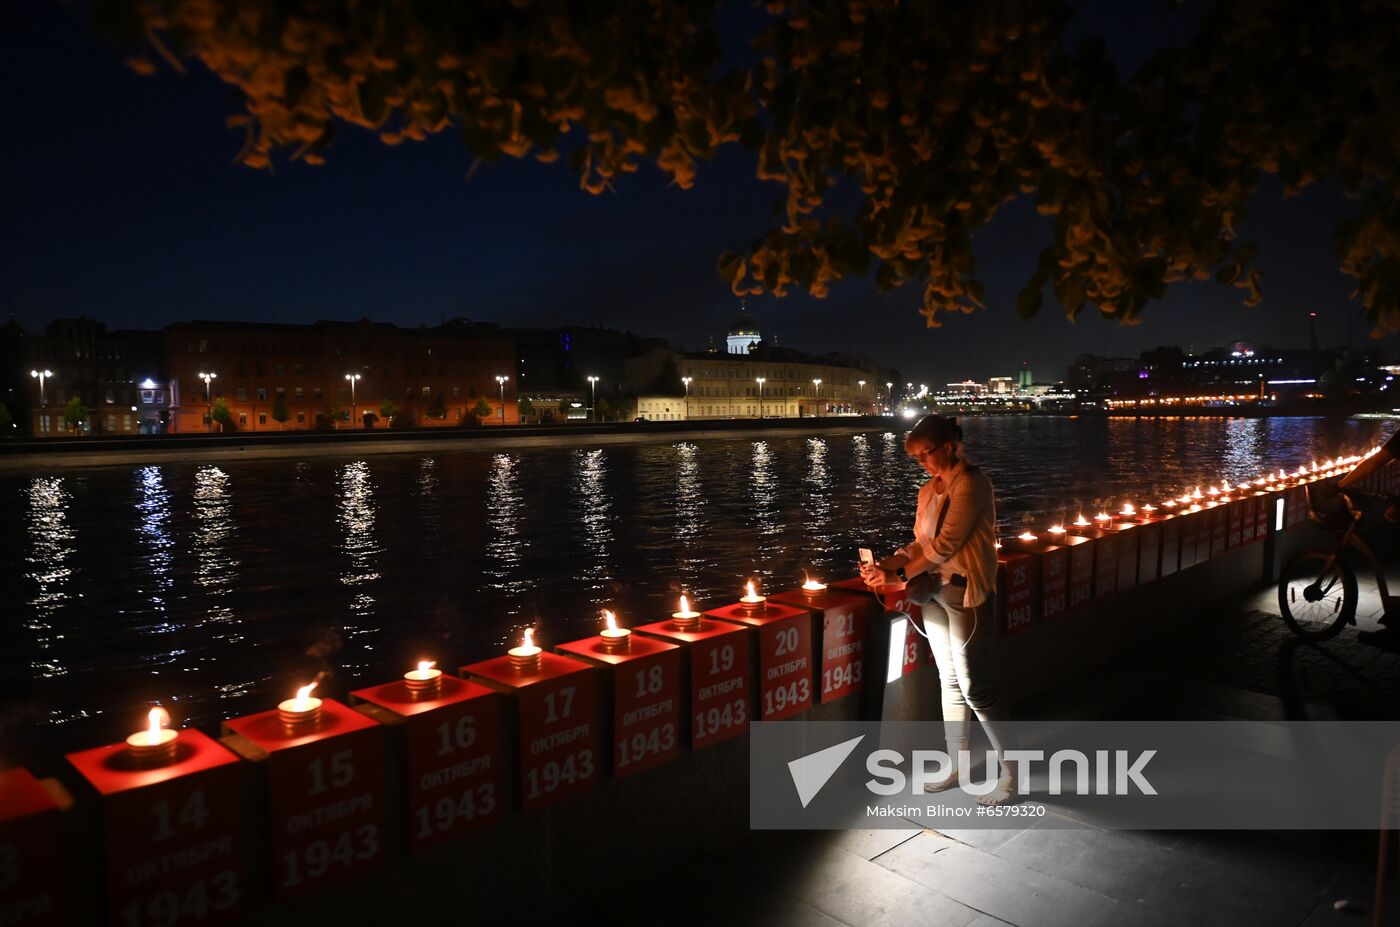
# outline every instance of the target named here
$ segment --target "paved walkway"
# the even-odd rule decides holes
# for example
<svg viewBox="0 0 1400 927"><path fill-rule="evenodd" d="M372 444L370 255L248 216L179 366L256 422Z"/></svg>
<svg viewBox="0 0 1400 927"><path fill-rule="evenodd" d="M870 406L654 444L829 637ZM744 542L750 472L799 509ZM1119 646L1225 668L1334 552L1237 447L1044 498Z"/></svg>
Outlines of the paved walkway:
<svg viewBox="0 0 1400 927"><path fill-rule="evenodd" d="M1377 837L1371 832L1113 832L1089 828L1068 829L936 831L912 826L899 830L828 832L750 832L702 863L678 866L673 885L629 894L597 909L615 923L695 924L896 925L1064 927L1203 927L1311 927L1370 924ZM1134 655L1113 672L1101 672L1035 701L1036 717L1287 719L1291 718L1400 719L1400 654L1359 643L1356 630L1375 629L1381 603L1373 582L1362 583L1358 627L1323 645L1300 644L1278 617L1272 589L1248 596L1217 614L1202 617L1194 633ZM1400 924L1400 884L1392 882L1385 923Z"/></svg>

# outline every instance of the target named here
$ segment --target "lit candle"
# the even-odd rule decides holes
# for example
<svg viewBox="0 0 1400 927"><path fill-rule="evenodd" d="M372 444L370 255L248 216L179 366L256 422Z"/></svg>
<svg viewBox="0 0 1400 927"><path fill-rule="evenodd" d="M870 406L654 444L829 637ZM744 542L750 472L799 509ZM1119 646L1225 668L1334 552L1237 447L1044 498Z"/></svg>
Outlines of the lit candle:
<svg viewBox="0 0 1400 927"><path fill-rule="evenodd" d="M1131 502L1125 502L1119 514L1125 517L1134 517L1136 514L1136 510Z"/></svg>
<svg viewBox="0 0 1400 927"><path fill-rule="evenodd" d="M1190 499L1194 501L1198 501L1203 498L1203 494L1202 494L1199 486L1198 485L1190 495Z"/></svg>
<svg viewBox="0 0 1400 927"><path fill-rule="evenodd" d="M1101 512L1095 515L1093 519L1101 525L1106 524L1112 520L1112 516L1105 512Z"/></svg>
<svg viewBox="0 0 1400 927"><path fill-rule="evenodd" d="M827 588L826 584L811 578L804 573L804 582L801 588L804 594L810 597L815 597L824 594Z"/></svg>
<svg viewBox="0 0 1400 927"><path fill-rule="evenodd" d="M1150 516L1154 512L1158 509L1150 504L1145 504L1142 508L1142 512Z"/></svg>
<svg viewBox="0 0 1400 927"><path fill-rule="evenodd" d="M299 689L295 698L282 701L278 706L278 714L284 724L290 728L312 727L319 723L323 700L309 696L317 684L314 680L312 683Z"/></svg>
<svg viewBox="0 0 1400 927"><path fill-rule="evenodd" d="M1167 499L1161 503L1162 507L1168 509L1174 508L1177 504L1176 500L1171 499Z"/></svg>
<svg viewBox="0 0 1400 927"><path fill-rule="evenodd" d="M1091 523L1080 512L1073 524L1074 526L1081 527L1085 527L1090 526Z"/></svg>
<svg viewBox="0 0 1400 927"><path fill-rule="evenodd" d="M169 719L167 712L157 705L148 712L149 729L130 734L126 739L128 755L142 765L161 765L173 759L177 751L178 731L162 727Z"/></svg>
<svg viewBox="0 0 1400 927"><path fill-rule="evenodd" d="M1056 524L1047 529L1048 533L1055 535L1062 535L1066 533L1066 529L1062 525Z"/></svg>
<svg viewBox="0 0 1400 927"><path fill-rule="evenodd" d="M746 593L740 600L741 605L746 609L751 610L757 610L766 608L766 596L760 595L756 592L754 581L751 580L746 583Z"/></svg>
<svg viewBox="0 0 1400 927"><path fill-rule="evenodd" d="M406 672L403 677L406 685L410 692L416 695L436 692L441 687L442 672L435 668L435 661L420 661L417 665L417 669Z"/></svg>
<svg viewBox="0 0 1400 927"><path fill-rule="evenodd" d="M600 634L603 646L607 649L614 650L626 649L630 643L631 629L618 627L614 613L609 610L603 610L603 616L607 626Z"/></svg>
<svg viewBox="0 0 1400 927"><path fill-rule="evenodd" d="M521 646L509 649L508 654L511 663L517 670L521 670L538 667L542 661L542 649L535 645L532 638L532 629L527 627L524 631Z"/></svg>
<svg viewBox="0 0 1400 927"><path fill-rule="evenodd" d="M1017 536L1020 541L1027 542L1032 542L1036 540L1037 536L1029 531L1025 531Z"/></svg>
<svg viewBox="0 0 1400 927"><path fill-rule="evenodd" d="M695 628L701 624L701 613L692 610L686 596L682 593L679 597L679 610L672 614L672 626L680 629Z"/></svg>

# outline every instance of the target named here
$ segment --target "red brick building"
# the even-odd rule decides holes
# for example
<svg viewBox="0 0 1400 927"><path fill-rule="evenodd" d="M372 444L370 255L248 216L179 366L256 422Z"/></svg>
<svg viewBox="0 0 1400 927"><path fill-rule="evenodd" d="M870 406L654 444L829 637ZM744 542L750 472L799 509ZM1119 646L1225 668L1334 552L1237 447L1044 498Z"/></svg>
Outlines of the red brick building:
<svg viewBox="0 0 1400 927"><path fill-rule="evenodd" d="M436 327L411 329L363 320L356 322L321 321L308 325L197 321L172 325L166 331L166 359L170 378L172 431L184 433L210 430L209 413L222 401L229 413L228 428L243 431L305 430L318 427L385 428L394 424L453 427L471 423L483 399L492 412L481 420L487 425L519 422L514 340L491 325L455 320ZM509 377L502 388L496 377Z"/></svg>

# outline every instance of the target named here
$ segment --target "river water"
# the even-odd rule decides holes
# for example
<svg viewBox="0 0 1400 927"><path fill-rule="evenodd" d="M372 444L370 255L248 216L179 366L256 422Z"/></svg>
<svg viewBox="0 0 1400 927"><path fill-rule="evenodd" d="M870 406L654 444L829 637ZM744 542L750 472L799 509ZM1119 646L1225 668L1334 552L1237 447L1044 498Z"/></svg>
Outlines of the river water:
<svg viewBox="0 0 1400 927"><path fill-rule="evenodd" d="M220 719L265 709L319 672L321 695L393 678L421 658L452 667L498 653L534 624L545 647L596 632L600 608L613 608L627 625L665 617L682 588L701 604L731 602L749 575L775 590L800 584L804 569L826 578L851 575L860 545L884 552L906 541L922 472L903 453L901 435L879 430L855 435L678 442L511 452L452 450L430 454L135 466L0 474L0 682L0 762L51 760L54 752L112 741L137 728L149 702L161 701L179 722L215 728ZM992 417L965 420L967 456L992 474L1003 531L1016 531L1130 500L1140 504L1223 478L1235 481L1378 443L1392 426L1372 421L1305 419L1143 419Z"/></svg>

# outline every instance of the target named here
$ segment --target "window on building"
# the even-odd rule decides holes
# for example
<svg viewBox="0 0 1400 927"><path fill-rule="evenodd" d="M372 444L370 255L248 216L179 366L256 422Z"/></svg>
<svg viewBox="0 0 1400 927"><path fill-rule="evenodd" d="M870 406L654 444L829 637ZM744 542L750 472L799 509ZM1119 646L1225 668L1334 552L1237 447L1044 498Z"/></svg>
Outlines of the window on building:
<svg viewBox="0 0 1400 927"><path fill-rule="evenodd" d="M461 386L452 386L452 399L461 399Z"/></svg>
<svg viewBox="0 0 1400 927"><path fill-rule="evenodd" d="M267 425L267 414L264 412L258 412L258 425Z"/></svg>
<svg viewBox="0 0 1400 927"><path fill-rule="evenodd" d="M430 397L431 393L431 386L423 386L421 389L422 396L426 398Z"/></svg>
<svg viewBox="0 0 1400 927"><path fill-rule="evenodd" d="M305 413L300 411L296 413L296 420L298 424L305 424Z"/></svg>
<svg viewBox="0 0 1400 927"><path fill-rule="evenodd" d="M238 422L240 426L246 426L248 422L248 416L246 412L239 412Z"/></svg>
<svg viewBox="0 0 1400 927"><path fill-rule="evenodd" d="M264 386L260 386L256 388L256 396L259 401L266 401L267 397L267 388Z"/></svg>
<svg viewBox="0 0 1400 927"><path fill-rule="evenodd" d="M321 387L313 387L313 399L320 401L323 397L323 391Z"/></svg>
<svg viewBox="0 0 1400 927"><path fill-rule="evenodd" d="M304 375L304 363L296 363L293 367L294 376L300 377Z"/></svg>
<svg viewBox="0 0 1400 927"><path fill-rule="evenodd" d="M285 365L278 363L274 367L275 376L280 379L285 375Z"/></svg>
<svg viewBox="0 0 1400 927"><path fill-rule="evenodd" d="M240 402L247 401L247 391L246 387L238 387L236 390L236 400Z"/></svg>
<svg viewBox="0 0 1400 927"><path fill-rule="evenodd" d="M106 404L113 404L115 401L113 388L107 387L104 392L104 399Z"/></svg>
<svg viewBox="0 0 1400 927"><path fill-rule="evenodd" d="M149 404L155 402L154 394L154 390L140 390L141 402L144 404Z"/></svg>
<svg viewBox="0 0 1400 927"><path fill-rule="evenodd" d="M129 433L132 429L132 422L131 417L128 413L123 416L122 430Z"/></svg>
<svg viewBox="0 0 1400 927"><path fill-rule="evenodd" d="M304 399L304 388L300 386L294 387L294 395L295 399L300 400Z"/></svg>
<svg viewBox="0 0 1400 927"><path fill-rule="evenodd" d="M275 388L275 394L279 397L284 397L286 392L284 387L279 386Z"/></svg>
<svg viewBox="0 0 1400 927"><path fill-rule="evenodd" d="M337 390L337 399L342 402L347 401L349 397L349 390L345 387L339 387Z"/></svg>

